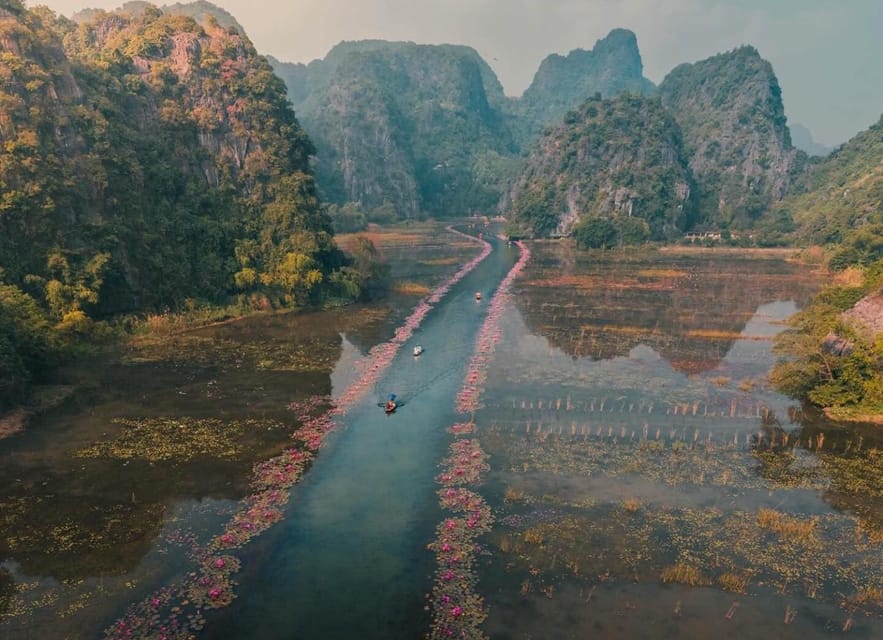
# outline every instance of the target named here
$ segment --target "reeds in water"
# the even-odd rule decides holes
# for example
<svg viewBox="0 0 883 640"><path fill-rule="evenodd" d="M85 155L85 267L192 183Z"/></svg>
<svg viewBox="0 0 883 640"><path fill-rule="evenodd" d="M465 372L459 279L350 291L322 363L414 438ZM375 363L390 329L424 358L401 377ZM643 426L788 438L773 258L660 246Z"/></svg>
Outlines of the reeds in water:
<svg viewBox="0 0 883 640"><path fill-rule="evenodd" d="M662 569L661 578L664 583L672 582L692 586L709 585L708 579L703 576L697 567L682 562Z"/></svg>

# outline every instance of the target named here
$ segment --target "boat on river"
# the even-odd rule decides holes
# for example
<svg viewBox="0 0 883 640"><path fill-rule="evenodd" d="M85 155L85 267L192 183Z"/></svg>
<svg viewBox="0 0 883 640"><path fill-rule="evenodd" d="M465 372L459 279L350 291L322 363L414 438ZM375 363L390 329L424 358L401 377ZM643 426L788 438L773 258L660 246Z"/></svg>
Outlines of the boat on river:
<svg viewBox="0 0 883 640"><path fill-rule="evenodd" d="M416 356L420 356L423 352L424 350L422 346L420 345L416 345L413 349L413 354L416 358Z"/></svg>

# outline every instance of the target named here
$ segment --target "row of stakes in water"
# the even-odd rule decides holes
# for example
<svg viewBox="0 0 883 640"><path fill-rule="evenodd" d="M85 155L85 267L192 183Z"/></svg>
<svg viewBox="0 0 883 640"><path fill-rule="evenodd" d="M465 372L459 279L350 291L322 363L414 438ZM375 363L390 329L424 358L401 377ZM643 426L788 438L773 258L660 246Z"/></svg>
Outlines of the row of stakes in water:
<svg viewBox="0 0 883 640"><path fill-rule="evenodd" d="M747 419L766 418L770 416L770 409L762 403L743 404L732 398L729 405L715 407L703 401L676 403L667 403L661 406L655 402L627 402L622 400L594 399L573 402L569 397L564 400L512 400L511 404L512 408L530 411L582 412L587 413L641 413L652 414L664 411L665 415L705 417L725 417L739 419Z"/></svg>
<svg viewBox="0 0 883 640"><path fill-rule="evenodd" d="M824 432L802 438L786 432L774 431L739 431L727 433L716 431L703 431L699 429L650 427L646 422L641 430L630 429L621 425L594 425L572 421L569 426L560 423L548 424L528 420L524 423L524 433L545 439L549 437L566 438L572 441L580 438L584 441L595 439L609 440L615 443L678 442L698 445L731 448L745 447L749 448L794 449L826 450L831 452L856 453L866 449L863 436L825 444L826 438ZM519 429L520 421L507 426L496 420L488 429L495 431ZM871 447L870 452L876 452L876 447Z"/></svg>

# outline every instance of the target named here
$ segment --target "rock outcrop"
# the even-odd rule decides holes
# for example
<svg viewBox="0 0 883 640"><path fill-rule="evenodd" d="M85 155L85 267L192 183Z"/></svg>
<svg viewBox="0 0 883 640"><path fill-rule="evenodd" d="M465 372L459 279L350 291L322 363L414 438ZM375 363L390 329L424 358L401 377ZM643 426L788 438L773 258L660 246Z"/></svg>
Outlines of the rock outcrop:
<svg viewBox="0 0 883 640"><path fill-rule="evenodd" d="M682 64L670 72L659 86L659 95L682 129L691 171L699 189L698 199L707 223L716 227L749 228L769 210L770 204L783 198L788 192L796 175L802 171L806 157L792 146L784 112L780 87L771 66L753 47L744 46L693 64Z"/></svg>
<svg viewBox="0 0 883 640"><path fill-rule="evenodd" d="M434 215L457 215L492 209L501 192L493 185L485 189L475 172L490 157L512 155L515 144L500 106L504 99L499 81L481 57L470 47L446 45L435 46L396 42L367 41L341 43L323 60L306 65L291 65L275 62L278 73L286 80L291 100L317 148L316 171L326 199L338 203L355 202L368 211L391 205L400 217L414 217L426 213Z"/></svg>

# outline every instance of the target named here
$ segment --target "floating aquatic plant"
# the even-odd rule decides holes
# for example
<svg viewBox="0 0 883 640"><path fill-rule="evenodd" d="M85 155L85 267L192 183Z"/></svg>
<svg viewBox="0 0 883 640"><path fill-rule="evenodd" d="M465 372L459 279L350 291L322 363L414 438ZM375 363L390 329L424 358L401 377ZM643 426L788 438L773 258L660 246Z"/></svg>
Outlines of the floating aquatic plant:
<svg viewBox="0 0 883 640"><path fill-rule="evenodd" d="M438 566L430 599L432 620L429 637L434 640L448 638L485 638L480 626L487 616L484 602L477 592L477 579L474 567L478 548L477 537L489 531L493 520L490 509L481 496L461 487L465 485L476 486L489 468L486 455L477 439L463 437L476 431L474 423L470 421L453 425L450 430L456 438L450 445L449 455L442 461L442 470L436 479L442 487L439 493L441 506L451 512L461 514L457 517L447 517L437 528L435 540L427 546L435 553ZM499 322L512 282L529 258L529 251L519 242L522 253L519 259L501 283L490 302L486 318L479 331L475 354L468 365L464 383L457 398L457 409L462 413L474 412L478 407L479 396L486 377L487 362L499 337Z"/></svg>

